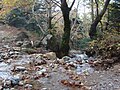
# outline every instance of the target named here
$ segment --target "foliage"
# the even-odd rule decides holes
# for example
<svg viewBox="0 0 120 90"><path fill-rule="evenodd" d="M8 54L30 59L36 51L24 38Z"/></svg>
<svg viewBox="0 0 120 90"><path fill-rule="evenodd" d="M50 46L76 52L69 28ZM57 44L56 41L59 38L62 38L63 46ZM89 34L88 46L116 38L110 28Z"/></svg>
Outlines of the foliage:
<svg viewBox="0 0 120 90"><path fill-rule="evenodd" d="M14 9L13 9L10 11L11 12L7 14L5 19L6 19L7 24L8 24L15 27L20 28L25 28L26 30L34 32L38 34L39 36L42 32L40 30L39 26L38 25L38 24L42 24L44 21L44 19L42 18L38 18L38 20L35 19L33 15L31 10L27 10L27 12L25 9L21 8L16 8Z"/></svg>
<svg viewBox="0 0 120 90"><path fill-rule="evenodd" d="M116 57L120 58L119 53L120 55L120 36L117 32L113 31L115 32L104 32L103 37L100 39L95 40L91 41L89 46L90 46L88 50L92 53L94 52L96 54L102 56L102 58L105 58L103 59L108 58Z"/></svg>
<svg viewBox="0 0 120 90"><path fill-rule="evenodd" d="M2 0L1 2L2 8L0 12L0 18L4 18L6 15L7 14L12 10L12 9L21 7L22 8L27 9L31 7L33 3L34 0Z"/></svg>
<svg viewBox="0 0 120 90"><path fill-rule="evenodd" d="M29 17L26 12L25 12L20 8L16 8L12 10L11 10L9 14L6 16L6 20L9 25L14 26L18 28L20 27L24 27L27 23L27 20Z"/></svg>
<svg viewBox="0 0 120 90"><path fill-rule="evenodd" d="M83 38L79 40L74 41L74 45L72 45L72 48L83 50L87 48L89 44L89 43L91 40L91 39L86 37L84 38ZM74 46L74 47L73 48L73 46Z"/></svg>
<svg viewBox="0 0 120 90"><path fill-rule="evenodd" d="M120 15L119 17L120 13L120 0L119 3L114 3L110 4L109 11L109 18L110 24L110 28L112 28L118 31L119 33L120 29Z"/></svg>
<svg viewBox="0 0 120 90"><path fill-rule="evenodd" d="M37 21L33 18L29 20L29 22L25 27L25 29L30 30L28 31L39 31L40 28L37 26ZM40 32L38 32L38 33L39 33Z"/></svg>

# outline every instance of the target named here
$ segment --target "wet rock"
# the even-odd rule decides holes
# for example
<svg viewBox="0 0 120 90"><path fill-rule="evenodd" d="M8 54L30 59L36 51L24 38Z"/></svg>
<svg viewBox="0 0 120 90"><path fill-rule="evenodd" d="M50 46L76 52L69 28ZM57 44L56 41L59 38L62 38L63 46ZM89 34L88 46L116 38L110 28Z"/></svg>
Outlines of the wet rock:
<svg viewBox="0 0 120 90"><path fill-rule="evenodd" d="M11 76L10 72L4 71L3 69L3 73L1 70L0 74L0 78L5 79L10 78L8 77L12 77Z"/></svg>
<svg viewBox="0 0 120 90"><path fill-rule="evenodd" d="M14 51L20 51L22 49L19 47L12 47Z"/></svg>
<svg viewBox="0 0 120 90"><path fill-rule="evenodd" d="M10 90L17 90L14 88L10 88Z"/></svg>
<svg viewBox="0 0 120 90"><path fill-rule="evenodd" d="M62 60L67 61L69 61L71 58L67 56L64 56L62 59Z"/></svg>
<svg viewBox="0 0 120 90"><path fill-rule="evenodd" d="M26 70L26 68L22 66L15 66L14 70L12 71L18 71L18 72L22 71L22 72Z"/></svg>
<svg viewBox="0 0 120 90"><path fill-rule="evenodd" d="M25 87L26 88L30 90L32 90L32 87L34 87L30 84L26 84Z"/></svg>
<svg viewBox="0 0 120 90"><path fill-rule="evenodd" d="M43 88L40 90L49 90L47 88Z"/></svg>
<svg viewBox="0 0 120 90"><path fill-rule="evenodd" d="M82 74L82 70L81 67L77 67L76 72L78 75L81 74Z"/></svg>
<svg viewBox="0 0 120 90"><path fill-rule="evenodd" d="M82 66L77 66L76 72L78 75L82 74L86 75L90 75L89 74L94 72L94 69L90 67L90 65L86 63L84 64L80 65Z"/></svg>
<svg viewBox="0 0 120 90"><path fill-rule="evenodd" d="M42 56L50 60L54 60L57 59L56 54L54 52L50 52L45 54Z"/></svg>
<svg viewBox="0 0 120 90"><path fill-rule="evenodd" d="M70 50L69 53L72 54L80 54L83 53L79 50Z"/></svg>
<svg viewBox="0 0 120 90"><path fill-rule="evenodd" d="M31 80L32 87L33 85L33 89L31 90L41 90L41 86L43 86L39 81L33 80L32 82Z"/></svg>
<svg viewBox="0 0 120 90"><path fill-rule="evenodd" d="M15 55L16 53L16 55L20 54L20 52L14 51L9 51L9 55Z"/></svg>
<svg viewBox="0 0 120 90"><path fill-rule="evenodd" d="M3 81L3 86L6 87L11 87L12 83L10 79L7 79Z"/></svg>
<svg viewBox="0 0 120 90"><path fill-rule="evenodd" d="M8 53L6 51L5 53L1 53L1 58L4 59L9 59L10 57Z"/></svg>
<svg viewBox="0 0 120 90"><path fill-rule="evenodd" d="M19 84L21 86L25 85L24 84L24 81L20 81Z"/></svg>
<svg viewBox="0 0 120 90"><path fill-rule="evenodd" d="M21 48L21 51L29 54L33 54L37 52L35 49L31 48Z"/></svg>
<svg viewBox="0 0 120 90"><path fill-rule="evenodd" d="M1 84L0 86L0 90L4 89L3 88Z"/></svg>
<svg viewBox="0 0 120 90"><path fill-rule="evenodd" d="M92 90L92 88L87 86L83 86L83 88L82 86L80 90Z"/></svg>
<svg viewBox="0 0 120 90"><path fill-rule="evenodd" d="M19 47L23 45L23 41L18 41L14 44Z"/></svg>
<svg viewBox="0 0 120 90"><path fill-rule="evenodd" d="M91 66L95 66L93 65L95 60L93 57L92 57L91 56L88 60L88 62Z"/></svg>
<svg viewBox="0 0 120 90"><path fill-rule="evenodd" d="M42 73L40 72L45 73L47 70L44 68L39 71L38 72L38 73Z"/></svg>
<svg viewBox="0 0 120 90"><path fill-rule="evenodd" d="M47 64L46 60L35 60L34 63L36 66L39 65Z"/></svg>
<svg viewBox="0 0 120 90"><path fill-rule="evenodd" d="M14 59L10 59L6 60L6 63L10 65L13 60Z"/></svg>
<svg viewBox="0 0 120 90"><path fill-rule="evenodd" d="M12 86L19 85L20 78L17 76L13 76L15 77L10 78Z"/></svg>
<svg viewBox="0 0 120 90"><path fill-rule="evenodd" d="M31 48L32 46L32 45L31 41L24 41L22 45L23 48Z"/></svg>
<svg viewBox="0 0 120 90"><path fill-rule="evenodd" d="M4 61L4 60L0 58L0 63Z"/></svg>
<svg viewBox="0 0 120 90"><path fill-rule="evenodd" d="M81 58L83 60L88 60L88 56L84 53L85 54L76 54L77 59L78 58Z"/></svg>
<svg viewBox="0 0 120 90"><path fill-rule="evenodd" d="M3 45L3 48L9 49L11 47L8 45Z"/></svg>

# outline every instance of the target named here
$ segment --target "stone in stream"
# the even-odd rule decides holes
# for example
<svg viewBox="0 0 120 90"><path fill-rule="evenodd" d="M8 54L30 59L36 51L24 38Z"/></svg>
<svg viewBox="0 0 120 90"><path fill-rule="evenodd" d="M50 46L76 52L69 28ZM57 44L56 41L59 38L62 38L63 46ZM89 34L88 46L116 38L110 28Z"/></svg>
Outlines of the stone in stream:
<svg viewBox="0 0 120 90"><path fill-rule="evenodd" d="M76 58L81 58L83 60L88 60L88 56L84 53L85 54L76 54Z"/></svg>
<svg viewBox="0 0 120 90"><path fill-rule="evenodd" d="M24 81L19 81L19 85L22 86L24 85Z"/></svg>
<svg viewBox="0 0 120 90"><path fill-rule="evenodd" d="M25 87L26 89L31 90L32 90L33 86L30 84L26 84Z"/></svg>
<svg viewBox="0 0 120 90"><path fill-rule="evenodd" d="M24 48L31 48L32 46L32 45L31 41L24 41L22 45L20 45Z"/></svg>
<svg viewBox="0 0 120 90"><path fill-rule="evenodd" d="M1 53L1 58L4 59L9 59L10 57L8 53L6 51L5 53Z"/></svg>
<svg viewBox="0 0 120 90"><path fill-rule="evenodd" d="M19 85L20 78L17 76L12 76L10 77L6 78L8 79L3 80L3 86L6 87L12 87L16 85Z"/></svg>
<svg viewBox="0 0 120 90"><path fill-rule="evenodd" d="M83 64L79 66L77 66L76 73L80 75L80 74L89 75L91 73L93 73L94 69L90 67L91 66L87 63Z"/></svg>
<svg viewBox="0 0 120 90"><path fill-rule="evenodd" d="M50 52L45 54L42 56L50 60L56 60L57 58L55 53L54 52Z"/></svg>
<svg viewBox="0 0 120 90"><path fill-rule="evenodd" d="M3 88L1 84L0 86L0 90L3 90Z"/></svg>
<svg viewBox="0 0 120 90"><path fill-rule="evenodd" d="M13 86L18 85L19 85L20 78L16 77L12 77L14 78L11 78L11 81Z"/></svg>
<svg viewBox="0 0 120 90"><path fill-rule="evenodd" d="M5 60L0 58L0 63L4 61Z"/></svg>
<svg viewBox="0 0 120 90"><path fill-rule="evenodd" d="M14 51L20 51L21 49L22 48L15 46L17 47L12 47Z"/></svg>
<svg viewBox="0 0 120 90"><path fill-rule="evenodd" d="M36 74L37 74L41 75L47 71L45 68L42 69L36 72Z"/></svg>
<svg viewBox="0 0 120 90"><path fill-rule="evenodd" d="M23 45L23 41L18 41L14 44L18 47L19 47Z"/></svg>
<svg viewBox="0 0 120 90"><path fill-rule="evenodd" d="M22 71L22 72L26 70L26 68L22 66L16 66L14 70L12 71L18 71L18 72Z"/></svg>
<svg viewBox="0 0 120 90"><path fill-rule="evenodd" d="M34 63L36 66L39 65L47 64L46 60L42 60L36 59L34 62Z"/></svg>
<svg viewBox="0 0 120 90"><path fill-rule="evenodd" d="M8 45L4 45L3 48L9 49L11 47Z"/></svg>
<svg viewBox="0 0 120 90"><path fill-rule="evenodd" d="M65 62L65 63L70 62L71 58L68 56L64 56L61 60Z"/></svg>
<svg viewBox="0 0 120 90"><path fill-rule="evenodd" d="M44 88L40 89L43 90L48 90L50 89Z"/></svg>
<svg viewBox="0 0 120 90"><path fill-rule="evenodd" d="M3 81L3 87L6 88L11 87L12 83L11 80L7 79Z"/></svg>

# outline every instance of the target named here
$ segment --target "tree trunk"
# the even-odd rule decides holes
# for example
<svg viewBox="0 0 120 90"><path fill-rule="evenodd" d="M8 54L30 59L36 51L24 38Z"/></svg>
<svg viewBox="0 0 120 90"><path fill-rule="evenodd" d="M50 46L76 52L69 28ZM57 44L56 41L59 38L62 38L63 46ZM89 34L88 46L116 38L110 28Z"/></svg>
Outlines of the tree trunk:
<svg viewBox="0 0 120 90"><path fill-rule="evenodd" d="M52 9L51 4L52 4L51 0L48 0L47 3L47 8L48 20L48 29L52 29L52 21L51 23L52 19L52 12L51 14Z"/></svg>
<svg viewBox="0 0 120 90"><path fill-rule="evenodd" d="M110 0L106 0L105 4L103 9L98 16L97 15L94 21L91 25L89 35L91 39L96 39L97 37L97 32L96 28L98 24L101 20L106 11L109 4Z"/></svg>
<svg viewBox="0 0 120 90"><path fill-rule="evenodd" d="M61 10L63 15L64 23L64 33L62 37L62 41L60 47L60 58L64 56L68 55L70 47L69 45L70 35L71 28L70 25L70 21L69 16L70 10L68 6L67 7L67 3L66 5L65 2L63 6L61 6Z"/></svg>
<svg viewBox="0 0 120 90"><path fill-rule="evenodd" d="M61 2L61 7L60 7L62 12L64 23L64 33L63 34L61 43L59 51L57 54L58 57L61 58L64 56L67 56L69 52L70 46L69 47L70 35L71 28L70 23L71 23L69 17L69 16L71 9L73 6L75 2L75 0L73 0L73 1L70 7L69 8L66 0L60 0Z"/></svg>
<svg viewBox="0 0 120 90"><path fill-rule="evenodd" d="M64 22L64 33L62 37L61 48L60 49L61 53L61 57L68 55L70 47L69 45L70 35L71 28L70 25L69 13L69 11L70 13L69 8L65 8L67 9L62 9L62 11Z"/></svg>
<svg viewBox="0 0 120 90"><path fill-rule="evenodd" d="M91 12L92 24L94 20L94 9L93 6L94 8L94 4L93 0L91 0Z"/></svg>

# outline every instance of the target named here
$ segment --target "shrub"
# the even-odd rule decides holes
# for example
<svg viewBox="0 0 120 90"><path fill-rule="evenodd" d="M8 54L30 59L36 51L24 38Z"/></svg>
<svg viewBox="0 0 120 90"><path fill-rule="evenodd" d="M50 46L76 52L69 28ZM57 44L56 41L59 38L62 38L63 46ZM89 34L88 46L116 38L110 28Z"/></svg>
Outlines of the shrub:
<svg viewBox="0 0 120 90"><path fill-rule="evenodd" d="M120 35L116 32L104 32L104 33L101 39L91 41L89 46L89 50L91 53L95 52L96 54L101 56L103 59L115 57L117 57L119 60L120 56Z"/></svg>
<svg viewBox="0 0 120 90"><path fill-rule="evenodd" d="M16 9L12 9L8 15L6 15L6 20L7 24L9 24L10 25L18 28L23 27L27 24L27 20L29 19L29 14L28 16L27 12L23 12L25 11L19 8L14 8Z"/></svg>

